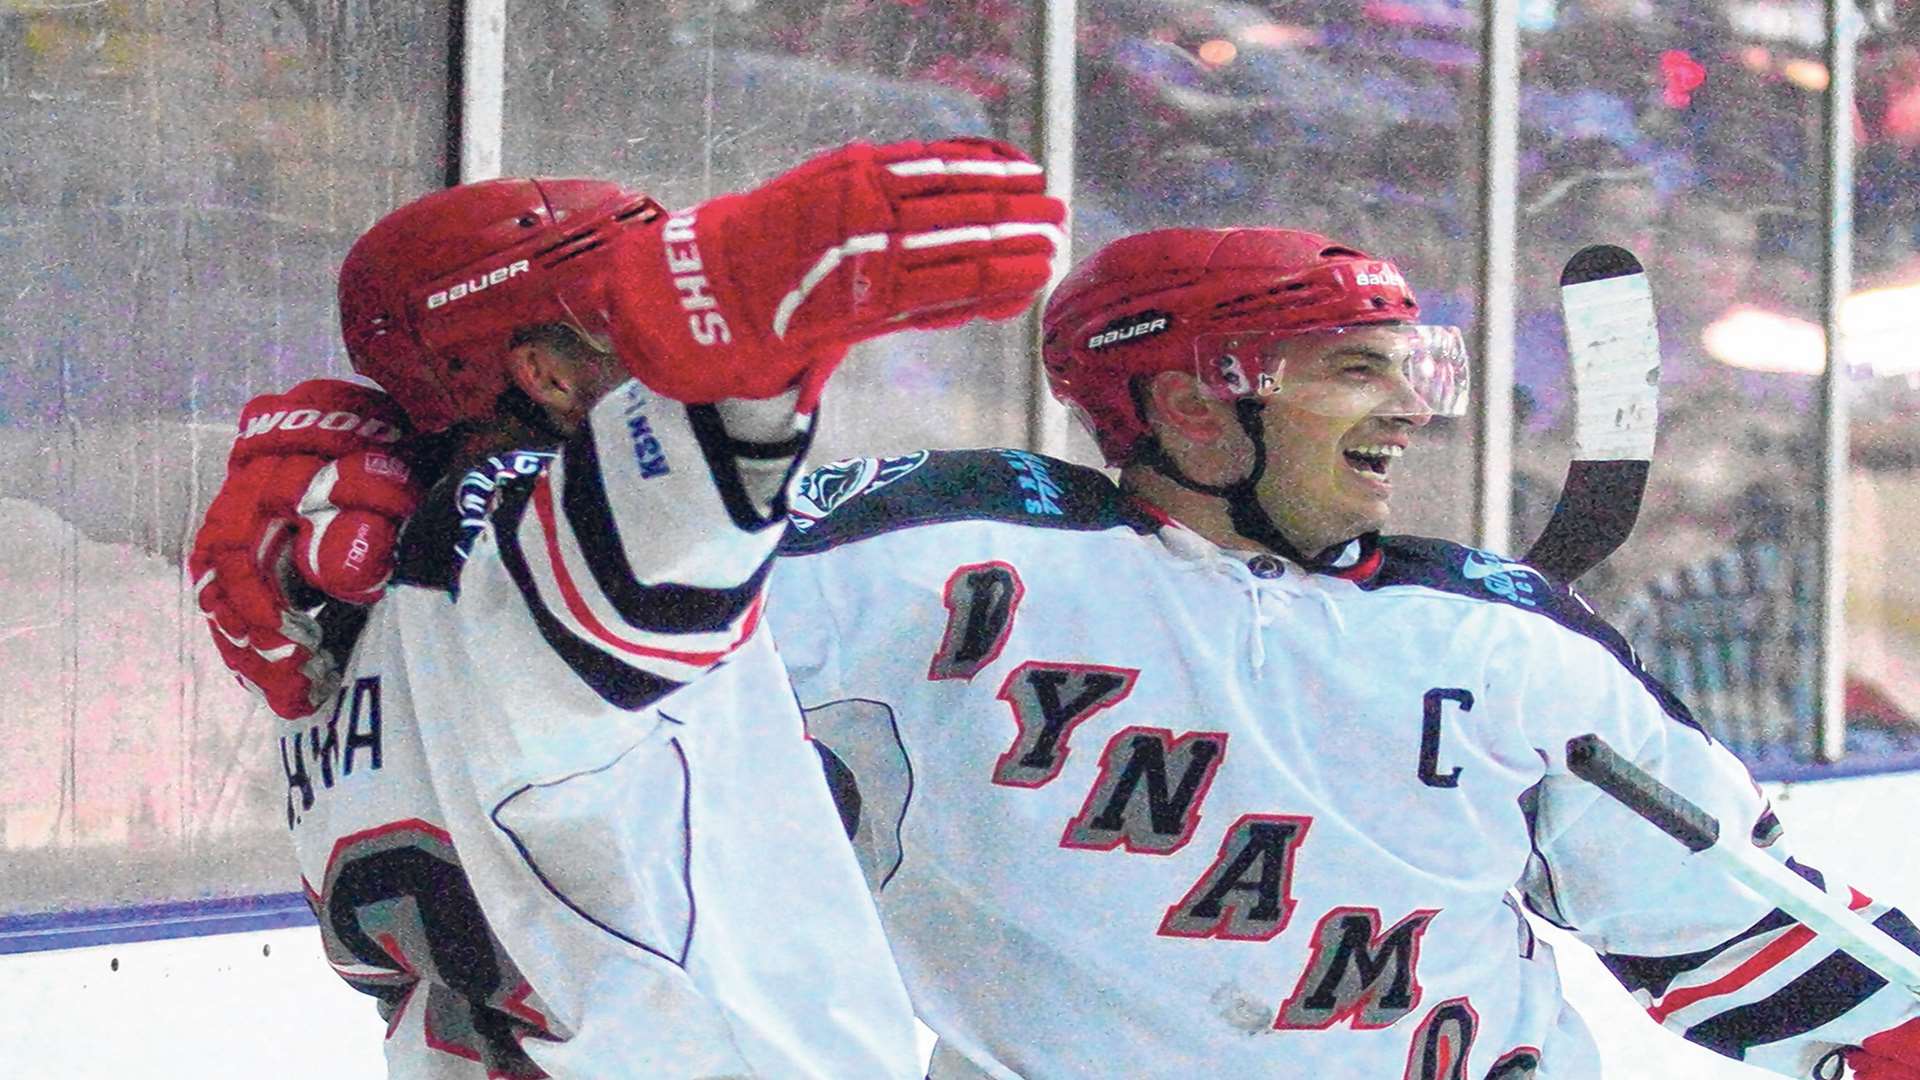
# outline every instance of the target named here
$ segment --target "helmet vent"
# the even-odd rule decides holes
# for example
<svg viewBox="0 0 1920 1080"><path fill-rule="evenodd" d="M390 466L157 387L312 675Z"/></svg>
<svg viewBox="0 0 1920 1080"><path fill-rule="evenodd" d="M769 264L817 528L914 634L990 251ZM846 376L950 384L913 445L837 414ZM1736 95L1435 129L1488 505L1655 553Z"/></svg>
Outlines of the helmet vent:
<svg viewBox="0 0 1920 1080"><path fill-rule="evenodd" d="M1336 245L1321 249L1318 257L1323 259L1334 257L1367 258L1364 254L1354 249Z"/></svg>
<svg viewBox="0 0 1920 1080"><path fill-rule="evenodd" d="M658 204L649 198L641 201L630 208L616 213L613 217L614 221L624 222L638 218L642 221L650 221L659 216L662 211Z"/></svg>
<svg viewBox="0 0 1920 1080"><path fill-rule="evenodd" d="M580 256L603 246L604 242L604 237L596 237L589 242L567 251L553 259L548 265L555 265Z"/></svg>
<svg viewBox="0 0 1920 1080"><path fill-rule="evenodd" d="M552 244L535 252L536 258L543 258L570 245L577 243L592 236L592 229L571 233L562 237Z"/></svg>
<svg viewBox="0 0 1920 1080"><path fill-rule="evenodd" d="M523 215L518 218L516 223L523 228L534 228L538 223L538 219L534 214L529 213Z"/></svg>

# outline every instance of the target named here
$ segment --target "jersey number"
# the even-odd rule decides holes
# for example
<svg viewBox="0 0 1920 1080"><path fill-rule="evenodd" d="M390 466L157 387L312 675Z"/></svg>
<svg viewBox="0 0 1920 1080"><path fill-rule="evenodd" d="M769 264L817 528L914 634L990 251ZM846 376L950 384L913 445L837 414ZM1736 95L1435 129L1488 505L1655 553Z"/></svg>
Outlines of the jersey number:
<svg viewBox="0 0 1920 1080"><path fill-rule="evenodd" d="M484 1064L490 1075L516 1080L532 1080L546 1075L520 1050L519 1039L544 1035L548 1028L529 987L493 937L445 830L411 818L347 836L336 843L318 896L308 888L330 964L350 985L377 998L390 1025L397 1026L408 1008L424 1008L423 1030L431 1048Z"/></svg>

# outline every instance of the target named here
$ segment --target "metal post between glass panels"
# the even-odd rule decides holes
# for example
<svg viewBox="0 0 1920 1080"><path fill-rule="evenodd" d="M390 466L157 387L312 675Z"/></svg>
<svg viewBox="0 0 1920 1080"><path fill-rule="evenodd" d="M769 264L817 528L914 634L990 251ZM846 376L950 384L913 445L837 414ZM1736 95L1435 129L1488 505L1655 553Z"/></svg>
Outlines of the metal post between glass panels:
<svg viewBox="0 0 1920 1080"><path fill-rule="evenodd" d="M461 85L457 139L460 183L466 183L501 176L502 164L506 15L506 0L465 0L461 5Z"/></svg>
<svg viewBox="0 0 1920 1080"><path fill-rule="evenodd" d="M1479 316L1476 329L1475 432L1475 540L1482 547L1504 552L1510 543L1513 440L1515 289L1519 70L1517 0L1489 0L1483 6L1481 92L1481 162L1480 219L1482 241L1477 284Z"/></svg>
<svg viewBox="0 0 1920 1080"><path fill-rule="evenodd" d="M1042 0L1036 11L1036 113L1034 153L1046 171L1048 192L1071 203L1077 102L1076 85L1076 38L1077 0ZM1065 453L1067 433L1066 412L1046 391L1044 373L1039 361L1040 321L1037 308L1029 320L1027 339L1032 346L1027 444L1033 452L1057 456ZM1070 244L1064 246L1056 263L1054 284L1065 273L1072 259Z"/></svg>
<svg viewBox="0 0 1920 1080"><path fill-rule="evenodd" d="M1850 438L1847 393L1848 365L1841 313L1851 288L1853 205L1853 120L1855 44L1861 23L1851 0L1825 0L1827 86L1824 94L1823 131L1826 165L1821 201L1826 242L1823 246L1821 311L1828 356L1820 387L1818 498L1820 588L1818 598L1818 624L1815 759L1824 762L1836 761L1844 754L1845 728L1844 701L1845 531Z"/></svg>

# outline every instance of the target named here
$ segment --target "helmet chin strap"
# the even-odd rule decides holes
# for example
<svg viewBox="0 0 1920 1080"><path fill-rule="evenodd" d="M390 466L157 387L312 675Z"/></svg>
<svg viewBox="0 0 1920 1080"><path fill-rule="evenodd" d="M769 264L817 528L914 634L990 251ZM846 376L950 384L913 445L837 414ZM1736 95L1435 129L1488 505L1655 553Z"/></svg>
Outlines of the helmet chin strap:
<svg viewBox="0 0 1920 1080"><path fill-rule="evenodd" d="M1145 464L1181 486L1198 493L1223 499L1228 509L1230 522L1239 535L1305 566L1316 566L1316 560L1303 555L1284 535L1260 502L1255 490L1265 471L1266 453L1262 415L1265 406L1256 398L1244 397L1234 401L1235 415L1240 427L1252 444L1255 462L1246 476L1223 485L1204 484L1187 475L1155 439L1148 440Z"/></svg>

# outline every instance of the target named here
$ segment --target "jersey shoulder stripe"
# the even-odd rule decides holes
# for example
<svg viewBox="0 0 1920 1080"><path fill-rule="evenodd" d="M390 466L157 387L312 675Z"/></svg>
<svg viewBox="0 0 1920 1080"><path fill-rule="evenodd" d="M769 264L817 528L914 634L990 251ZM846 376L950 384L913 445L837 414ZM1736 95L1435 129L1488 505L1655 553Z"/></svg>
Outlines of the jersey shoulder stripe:
<svg viewBox="0 0 1920 1080"><path fill-rule="evenodd" d="M1743 1059L1752 1048L1793 1038L1835 1021L1886 987L1887 981L1844 952L1834 951L1772 994L1762 999L1728 1009L1686 1029L1684 1036L1690 1041L1738 1061ZM1920 932L1901 911L1889 909L1872 920L1875 926L1912 950L1920 951Z"/></svg>
<svg viewBox="0 0 1920 1080"><path fill-rule="evenodd" d="M1645 687L1673 720L1707 734L1685 704L1644 668L1627 640L1570 588L1550 581L1537 569L1499 554L1438 539L1413 536L1383 536L1378 544L1383 557L1380 569L1360 586L1369 590L1403 586L1417 586L1529 611L1599 644Z"/></svg>
<svg viewBox="0 0 1920 1080"><path fill-rule="evenodd" d="M919 526L969 520L991 521L1038 528L1094 532L1121 526L1149 532L1154 522L1128 502L1116 485L1101 471L1021 450L985 449L981 450L925 450L895 457L846 459L824 466L803 477L792 500L789 531L779 553L791 556L817 554L844 544Z"/></svg>
<svg viewBox="0 0 1920 1080"><path fill-rule="evenodd" d="M575 633L547 607L534 580L519 538L520 519L528 512L536 484L522 481L504 490L493 510L492 519L500 562L515 585L542 639L597 695L619 709L633 710L645 707L685 684L622 662Z"/></svg>
<svg viewBox="0 0 1920 1080"><path fill-rule="evenodd" d="M622 619L643 631L678 634L714 633L732 626L759 596L772 560L763 563L748 579L733 588L712 588L673 583L646 584L638 581L623 547L622 534L608 498L600 462L598 442L587 427L568 444L560 501L572 537L595 587ZM764 527L765 522L749 522L748 527Z"/></svg>
<svg viewBox="0 0 1920 1080"><path fill-rule="evenodd" d="M537 483L554 456L551 451L515 451L492 456L473 469L446 475L434 486L403 530L397 551L393 585L437 589L457 598L460 574L475 539L488 527L495 532L501 563L523 600L542 639L599 697L622 709L638 709L678 688L682 684L621 662L574 633L547 608L538 591L518 539L518 524L527 511Z"/></svg>

